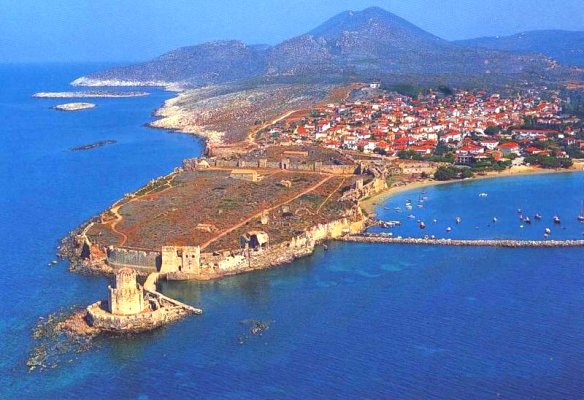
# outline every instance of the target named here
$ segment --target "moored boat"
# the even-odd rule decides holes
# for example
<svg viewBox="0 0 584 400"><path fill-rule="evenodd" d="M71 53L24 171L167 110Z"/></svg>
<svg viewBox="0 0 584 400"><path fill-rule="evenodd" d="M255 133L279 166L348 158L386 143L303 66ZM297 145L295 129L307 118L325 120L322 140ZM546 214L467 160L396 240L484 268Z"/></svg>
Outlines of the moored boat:
<svg viewBox="0 0 584 400"><path fill-rule="evenodd" d="M531 222L530 218L526 216L523 220L525 222L523 223L530 224L531 224Z"/></svg>
<svg viewBox="0 0 584 400"><path fill-rule="evenodd" d="M561 222L560 217L558 215L554 215L553 220L554 224L560 224Z"/></svg>
<svg viewBox="0 0 584 400"><path fill-rule="evenodd" d="M534 217L536 220L541 220L542 218L541 214L537 213L536 213Z"/></svg>

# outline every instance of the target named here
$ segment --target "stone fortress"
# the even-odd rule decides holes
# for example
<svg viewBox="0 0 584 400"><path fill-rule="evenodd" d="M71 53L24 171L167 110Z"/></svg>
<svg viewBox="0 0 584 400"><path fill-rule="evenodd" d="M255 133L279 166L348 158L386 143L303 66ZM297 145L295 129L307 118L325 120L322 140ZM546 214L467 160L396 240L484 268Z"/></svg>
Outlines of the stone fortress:
<svg viewBox="0 0 584 400"><path fill-rule="evenodd" d="M98 330L112 333L137 332L151 330L182 318L189 314L202 314L201 310L187 305L165 296L155 290L156 274L147 280L147 285L151 287L150 291L137 283L137 275L135 270L127 267L123 267L115 272L115 280L113 286L108 286L108 301L99 301L87 307L85 319L89 326Z"/></svg>
<svg viewBox="0 0 584 400"><path fill-rule="evenodd" d="M341 179L349 184L335 201L343 201L344 212L333 218L321 219L310 224L312 212L297 206L293 211L286 205L277 210L257 209L262 215L249 225L249 229L239 228L239 247L235 244L226 250L208 250L202 241L197 242L187 238L183 244L161 242L161 247L139 248L127 245L111 244L105 247L92 243L92 239L98 239L101 234L83 235L78 238L84 248L85 262L95 265L94 270L111 273L128 267L137 271L141 276L157 272L163 279L174 280L198 279L205 280L275 266L312 253L317 244L324 241L363 231L369 220L359 207L360 200L378 193L387 188L387 177L401 174L406 167L383 158L310 146L273 146L265 148L258 148L244 154L222 154L210 152L204 157L184 160L183 166L174 172L178 174L201 173L208 171L225 171L227 179L235 182L241 180L260 185L264 175L293 173L335 177L342 184ZM270 237L274 233L273 218L277 216L284 229L286 216L299 217L305 212L306 229L301 230L290 230L291 236L283 241ZM210 214L206 218L193 224L196 229L218 235L214 217ZM294 190L297 184L283 178L278 185ZM225 180L220 189L230 184ZM157 214L156 219L166 214ZM83 232L91 231L88 226ZM173 213L171 208L165 213ZM268 227L265 232L261 226Z"/></svg>

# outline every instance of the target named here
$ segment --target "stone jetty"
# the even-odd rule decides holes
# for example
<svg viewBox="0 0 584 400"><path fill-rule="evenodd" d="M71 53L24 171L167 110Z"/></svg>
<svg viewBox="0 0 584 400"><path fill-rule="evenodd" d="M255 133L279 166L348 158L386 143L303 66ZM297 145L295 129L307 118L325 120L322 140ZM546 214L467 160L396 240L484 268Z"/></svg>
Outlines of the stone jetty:
<svg viewBox="0 0 584 400"><path fill-rule="evenodd" d="M528 240L486 239L468 240L467 239L429 238L413 238L391 237L384 234L380 234L368 233L370 234L348 235L341 238L339 240L350 242L394 244L429 245L456 246L507 247L508 248L541 248L564 247L584 247L584 240L536 240L532 241Z"/></svg>

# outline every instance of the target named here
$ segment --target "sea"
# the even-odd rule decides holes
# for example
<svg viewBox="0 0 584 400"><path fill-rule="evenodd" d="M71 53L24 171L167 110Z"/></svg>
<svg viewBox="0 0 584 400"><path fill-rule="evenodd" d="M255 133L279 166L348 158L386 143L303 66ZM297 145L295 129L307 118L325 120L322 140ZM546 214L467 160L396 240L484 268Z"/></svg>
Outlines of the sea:
<svg viewBox="0 0 584 400"><path fill-rule="evenodd" d="M59 240L73 228L155 177L168 173L185 158L201 155L202 143L195 137L144 127L153 117L151 113L173 94L149 87L147 97L88 100L98 105L93 109L67 113L50 108L68 100L31 98L34 92L71 90L69 81L107 66L94 64L0 65L0 168L0 251L1 257L0 356L0 399L160 399L584 399L584 248L542 249L472 248L371 244L329 243L327 250L320 246L314 255L277 268L205 282L162 283L161 289L165 294L204 309L204 314L140 336L101 338L87 351L66 355L57 367L29 372L25 362L35 345L31 332L40 318L73 305L85 305L106 297L108 278L69 273L66 262L52 263ZM583 239L584 225L576 220L584 195L584 173L564 173L491 179L442 185L401 193L377 205L378 218L401 221L401 226L379 231L396 236L471 238L506 238L544 240L544 228L551 228L550 238ZM76 153L69 149L103 140L116 140L115 144ZM551 220L556 213L562 220L558 226Z"/></svg>

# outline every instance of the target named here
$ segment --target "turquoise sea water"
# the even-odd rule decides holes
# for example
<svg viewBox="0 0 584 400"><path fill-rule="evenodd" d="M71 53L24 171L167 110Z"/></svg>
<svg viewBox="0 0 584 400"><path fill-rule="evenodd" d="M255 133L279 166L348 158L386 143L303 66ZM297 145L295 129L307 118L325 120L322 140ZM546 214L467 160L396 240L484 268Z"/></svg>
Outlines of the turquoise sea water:
<svg viewBox="0 0 584 400"><path fill-rule="evenodd" d="M30 99L35 90L67 90L67 82L100 66L59 66L0 67L0 99L2 172L0 180L3 305L0 309L0 398L103 398L128 399L185 398L252 399L263 398L498 399L580 399L584 397L584 280L583 249L532 249L452 248L331 243L329 249L277 269L206 282L164 283L164 293L205 309L204 314L142 336L100 340L97 347L52 370L28 373L24 362L33 344L29 332L39 317L73 304L86 304L106 295L107 279L67 273L64 263L49 269L57 241L73 227L155 176L167 173L184 158L201 152L197 139L142 127L150 118L149 113L170 95L156 90L147 98L97 100L98 108L77 113L60 113L47 108L60 101ZM551 225L553 237L581 237L583 229L575 220L583 194L584 174L562 174L465 183L426 189L424 207L411 211L428 224L427 233L421 233L415 221L404 218L404 225L394 230L395 235L444 234L446 225L453 225L452 237L495 237L542 238L544 226ZM395 220L393 208L410 198L416 204L420 191L396 195L379 214ZM66 149L104 139L118 140L118 144L76 154ZM531 215L540 211L545 220L520 229L517 208ZM250 320L267 321L270 328L260 336L249 334ZM549 218L558 212L563 224L555 228ZM460 226L453 223L455 216L463 217ZM489 224L495 215L500 222Z"/></svg>

